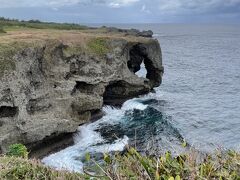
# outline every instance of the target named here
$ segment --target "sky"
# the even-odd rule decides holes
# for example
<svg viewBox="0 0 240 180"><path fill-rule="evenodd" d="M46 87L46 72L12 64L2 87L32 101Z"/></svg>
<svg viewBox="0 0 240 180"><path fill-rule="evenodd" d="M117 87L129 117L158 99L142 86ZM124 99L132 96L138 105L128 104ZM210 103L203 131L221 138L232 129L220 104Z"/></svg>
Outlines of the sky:
<svg viewBox="0 0 240 180"><path fill-rule="evenodd" d="M0 0L0 16L27 20L32 19L37 19L45 21L83 23L240 23L240 0Z"/></svg>

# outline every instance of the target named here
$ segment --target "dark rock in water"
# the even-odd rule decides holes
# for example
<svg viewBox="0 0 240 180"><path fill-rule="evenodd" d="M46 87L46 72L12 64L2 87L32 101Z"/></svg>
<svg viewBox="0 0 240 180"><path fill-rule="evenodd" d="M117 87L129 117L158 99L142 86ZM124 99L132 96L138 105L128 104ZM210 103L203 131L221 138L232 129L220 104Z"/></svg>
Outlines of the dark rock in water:
<svg viewBox="0 0 240 180"><path fill-rule="evenodd" d="M152 37L153 36L153 32L150 30L146 31L143 31L139 33L139 36L146 37Z"/></svg>
<svg viewBox="0 0 240 180"><path fill-rule="evenodd" d="M120 124L111 125L107 124L108 125L102 124L101 125L97 130L96 128L97 133L98 131L104 139L106 141L111 143L115 141L115 140L119 138L123 138L125 134L124 135L124 131Z"/></svg>
<svg viewBox="0 0 240 180"><path fill-rule="evenodd" d="M119 32L135 36L151 37L151 31L141 32L135 29L129 30L122 30L115 28L107 28L109 32L115 32L111 35L101 34L105 32L94 33L62 32L59 35L56 31L55 39L48 40L49 35L45 30L40 39L35 32L31 36L33 43L27 44L28 42L20 44L24 39L15 44L10 44L9 47L17 45L11 55L6 56L7 53L0 54L0 63L6 63L0 69L0 151L5 152L10 144L17 143L22 143L27 145L32 149L40 148L40 145L44 146L49 139L54 139L53 143L59 139L63 139L62 135L76 132L78 126L102 116L101 111L104 102L120 100L130 98L142 94L150 92L153 88L161 84L163 70L161 49L157 40L150 38L139 38L125 37L124 35L114 34ZM147 70L147 74L145 78L139 77L135 74L140 68L141 63L145 64ZM12 38L8 35L4 35L5 38Z"/></svg>

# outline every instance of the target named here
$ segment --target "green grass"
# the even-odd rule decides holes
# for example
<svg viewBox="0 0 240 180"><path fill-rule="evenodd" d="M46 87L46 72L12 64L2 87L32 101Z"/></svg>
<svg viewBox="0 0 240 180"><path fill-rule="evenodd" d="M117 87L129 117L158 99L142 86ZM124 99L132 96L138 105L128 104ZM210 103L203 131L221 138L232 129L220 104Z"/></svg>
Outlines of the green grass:
<svg viewBox="0 0 240 180"><path fill-rule="evenodd" d="M84 175L81 175L77 173L72 173L64 171L57 171L43 165L42 165L40 161L34 160L29 160L16 157L13 157L4 156L0 157L0 179L3 180L54 180L58 179L67 180L71 180L86 179Z"/></svg>
<svg viewBox="0 0 240 180"><path fill-rule="evenodd" d="M65 57L67 57L76 56L80 54L84 51L82 47L77 45L73 46L69 46L63 49L63 53Z"/></svg>
<svg viewBox="0 0 240 180"><path fill-rule="evenodd" d="M28 157L28 152L26 146L25 146L22 144L13 144L9 146L9 149L7 153L8 156L13 156L25 158L27 159Z"/></svg>
<svg viewBox="0 0 240 180"><path fill-rule="evenodd" d="M4 28L0 27L0 34L6 33L6 31L2 29Z"/></svg>
<svg viewBox="0 0 240 180"><path fill-rule="evenodd" d="M15 63L13 59L12 59L16 51L15 50L14 46L7 44L0 44L0 79L3 76L5 71L11 71L15 70L16 66L15 68Z"/></svg>
<svg viewBox="0 0 240 180"><path fill-rule="evenodd" d="M105 155L105 164L101 166L100 170L102 170L103 175L101 175L101 179L131 179L136 180L140 179L159 180L178 180L183 179L190 180L188 179L205 180L217 179L222 180L227 179L236 180L240 180L240 154L236 152L232 151L222 152L217 152L211 155L205 155L199 161L200 155L196 152L191 152L174 157L168 151L166 154L159 157L155 156L144 156L138 153L135 149L131 148L128 152L123 155L119 155L117 154L112 157ZM96 170L96 167L92 168Z"/></svg>
<svg viewBox="0 0 240 180"><path fill-rule="evenodd" d="M17 28L21 27L26 28L45 29L50 29L67 30L81 30L88 29L86 28L88 27L77 24L63 23L43 22L36 20L25 21L21 21L14 19L8 19L1 17L0 18L0 27L7 28Z"/></svg>
<svg viewBox="0 0 240 180"><path fill-rule="evenodd" d="M17 52L25 48L33 46L32 45L32 44L24 42L15 42L17 41L13 42L0 43L0 60L7 59L11 59L16 53Z"/></svg>
<svg viewBox="0 0 240 180"><path fill-rule="evenodd" d="M90 40L87 45L90 51L93 52L93 53L101 56L106 55L106 52L107 54L110 50L109 45L106 38L96 38L91 40Z"/></svg>
<svg viewBox="0 0 240 180"><path fill-rule="evenodd" d="M0 43L0 78L4 75L5 71L14 71L16 67L15 62L13 58L17 53L18 52L23 49L29 46L27 43L19 42L13 42L11 43Z"/></svg>
<svg viewBox="0 0 240 180"><path fill-rule="evenodd" d="M82 179L125 180L131 179L134 180L182 180L180 179L207 180L215 179L224 180L240 180L240 154L234 151L217 152L211 155L200 155L196 152L190 152L174 157L168 152L161 156L144 156L140 154L134 149L130 148L126 153L122 154L117 153L112 156L104 154L104 161L100 164L91 157L87 152L86 157L86 164L84 168L84 174L72 173L64 171L57 171L43 165L38 160L28 160L24 158L20 158L15 156L0 156L0 179L7 179L16 180L25 179L40 180L47 179L51 180L56 179L64 179L68 180Z"/></svg>

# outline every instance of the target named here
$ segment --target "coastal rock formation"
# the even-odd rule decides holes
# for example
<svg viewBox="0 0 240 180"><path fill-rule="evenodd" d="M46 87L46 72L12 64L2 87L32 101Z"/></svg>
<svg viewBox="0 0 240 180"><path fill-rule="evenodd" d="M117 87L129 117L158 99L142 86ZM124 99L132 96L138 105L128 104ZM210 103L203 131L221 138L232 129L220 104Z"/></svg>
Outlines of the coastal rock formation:
<svg viewBox="0 0 240 180"><path fill-rule="evenodd" d="M127 35L136 36L143 37L147 37L151 38L153 36L153 32L150 30L146 31L142 31L142 32L136 29L120 29L113 27L107 27L103 26L102 29L104 29L108 32L119 33L121 33L126 36Z"/></svg>
<svg viewBox="0 0 240 180"><path fill-rule="evenodd" d="M155 87L159 86L161 83L163 71L160 45L157 40L150 38L139 37L131 35L125 36L118 34L115 35L102 32L98 33L93 30L93 32L63 31L32 30L27 32L13 32L0 37L0 145L1 152L5 152L7 147L11 144L20 142L33 148L50 139L61 137L77 130L78 126L89 121L93 115L100 111L104 103L114 103L114 101L123 100L150 92ZM147 71L146 78L138 77L135 73L140 70L141 63L145 64ZM150 36L147 32L145 36Z"/></svg>

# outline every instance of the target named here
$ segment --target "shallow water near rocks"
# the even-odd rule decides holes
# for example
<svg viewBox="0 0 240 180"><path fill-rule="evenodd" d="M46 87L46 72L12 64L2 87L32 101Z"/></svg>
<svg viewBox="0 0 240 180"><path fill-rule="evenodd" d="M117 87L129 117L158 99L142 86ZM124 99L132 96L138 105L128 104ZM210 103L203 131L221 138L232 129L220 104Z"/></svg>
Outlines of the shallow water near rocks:
<svg viewBox="0 0 240 180"><path fill-rule="evenodd" d="M165 68L165 72L162 85L155 89L155 93L151 93L141 97L132 99L124 103L122 108L117 109L106 105L103 110L106 114L103 118L98 121L79 127L79 132L73 136L76 144L41 160L48 165L60 169L62 168L81 172L83 162L86 152L95 153L99 153L117 151L122 151L127 144L135 146L143 153L163 152L169 150L176 154L181 153L184 149L181 142L185 141L192 147L203 152L211 152L218 148L228 148L240 150L240 26L234 25L155 25L116 25L125 28L153 29L155 38L159 39L163 54L163 63ZM142 69L136 73L140 76L146 74L143 66Z"/></svg>

